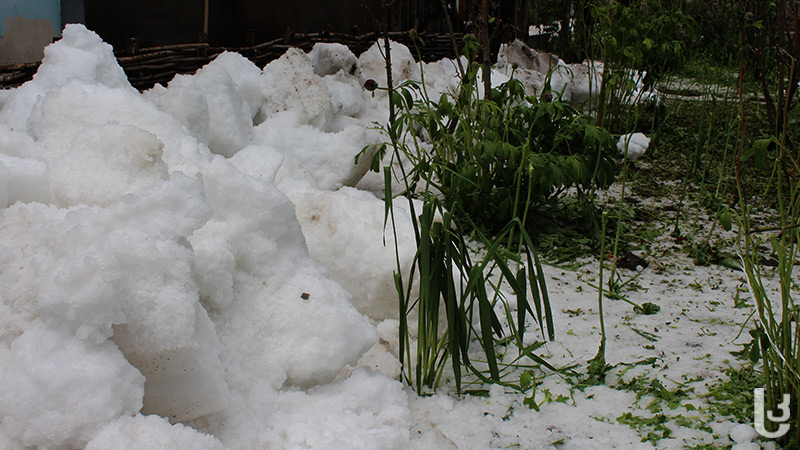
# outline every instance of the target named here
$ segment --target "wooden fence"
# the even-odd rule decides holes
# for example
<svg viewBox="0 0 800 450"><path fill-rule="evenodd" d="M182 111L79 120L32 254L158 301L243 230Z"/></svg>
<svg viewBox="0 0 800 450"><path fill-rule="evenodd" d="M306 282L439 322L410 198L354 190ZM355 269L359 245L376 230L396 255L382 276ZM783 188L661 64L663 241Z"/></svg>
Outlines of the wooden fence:
<svg viewBox="0 0 800 450"><path fill-rule="evenodd" d="M357 56L367 50L380 37L374 33L355 35L328 33L315 33L313 34L296 34L249 47L234 48L212 47L205 43L185 44L138 49L135 42L130 42L126 49L115 52L119 63L125 72L131 84L139 90L146 90L159 83L165 85L177 74L191 74L225 51L237 52L249 59L260 68L283 55L290 47L296 47L309 52L315 43L339 43L348 46ZM419 34L425 46L419 50L424 61L434 61L455 56L454 51L449 34ZM32 78L39 66L39 62L4 66L0 66L0 88L9 88L19 86ZM390 39L410 47L412 54L416 53L412 40L408 32L389 33ZM462 34L457 34L456 39L458 49L462 48Z"/></svg>

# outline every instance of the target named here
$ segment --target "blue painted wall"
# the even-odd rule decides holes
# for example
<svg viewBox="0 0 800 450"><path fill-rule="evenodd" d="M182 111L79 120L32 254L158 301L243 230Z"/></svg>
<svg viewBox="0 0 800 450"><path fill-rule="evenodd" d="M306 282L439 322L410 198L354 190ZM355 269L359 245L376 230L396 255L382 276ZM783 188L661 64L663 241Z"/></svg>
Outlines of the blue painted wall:
<svg viewBox="0 0 800 450"><path fill-rule="evenodd" d="M31 19L44 19L49 21L52 25L56 35L60 37L62 28L61 23L61 0L0 0L0 35L4 34L6 27L6 19L12 19L17 16L25 17Z"/></svg>

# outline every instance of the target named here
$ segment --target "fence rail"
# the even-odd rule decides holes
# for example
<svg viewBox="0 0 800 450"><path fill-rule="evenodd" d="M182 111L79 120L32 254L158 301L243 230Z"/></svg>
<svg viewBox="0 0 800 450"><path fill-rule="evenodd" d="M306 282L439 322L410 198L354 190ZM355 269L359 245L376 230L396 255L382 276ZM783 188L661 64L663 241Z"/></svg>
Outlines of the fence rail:
<svg viewBox="0 0 800 450"><path fill-rule="evenodd" d="M224 51L237 52L249 59L260 68L283 55L290 47L296 47L308 52L317 43L339 43L347 46L356 56L367 50L380 37L374 33L355 35L332 33L315 33L311 34L297 34L251 46L235 48L213 47L205 43L185 44L138 49L133 41L126 49L116 52L117 59L132 85L139 90L146 90L159 83L166 84L177 74L193 73ZM424 48L419 49L424 61L434 61L455 56L449 34L422 34L418 34L424 43ZM18 86L30 80L38 69L40 63L29 63L0 66L0 88L10 88ZM389 34L390 38L411 48L414 54L413 42L408 32L394 32ZM462 42L463 34L457 34L456 39L459 49L463 46Z"/></svg>

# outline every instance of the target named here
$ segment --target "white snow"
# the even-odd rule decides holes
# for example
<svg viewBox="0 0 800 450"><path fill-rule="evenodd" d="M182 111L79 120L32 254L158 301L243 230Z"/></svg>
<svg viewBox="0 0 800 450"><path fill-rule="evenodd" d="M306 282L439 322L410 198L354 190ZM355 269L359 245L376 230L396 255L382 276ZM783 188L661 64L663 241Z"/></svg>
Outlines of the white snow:
<svg viewBox="0 0 800 450"><path fill-rule="evenodd" d="M729 435L732 440L738 444L746 443L752 441L758 437L758 433L753 427L748 424L740 424L731 428Z"/></svg>
<svg viewBox="0 0 800 450"><path fill-rule="evenodd" d="M642 133L638 132L636 133L626 134L621 136L618 141L617 147L627 160L635 161L644 155L650 144L650 138Z"/></svg>
<svg viewBox="0 0 800 450"><path fill-rule="evenodd" d="M107 44L80 25L67 25L61 40L49 46L35 79L0 95L0 445L4 449L367 449L371 450L529 448L654 448L614 418L632 409L635 395L600 385L575 394L572 402L546 404L539 413L522 405L522 396L493 385L489 397L454 398L445 391L419 398L398 380L394 234L384 226L384 203L370 192L356 188L381 137L372 125L389 117L382 91L373 96L360 88L368 77L386 85L378 43L358 57L340 45L318 45L308 54L294 48L261 70L238 54L224 53L193 75L181 75L142 94L131 87ZM571 291L581 281L579 273L556 276L556 269L548 268L559 328L575 332L545 348L555 365L588 359L596 348L594 296ZM403 204L395 207L401 265L409 266L414 250L411 214ZM424 65L432 93L453 90L458 80L453 60ZM394 83L420 79L419 67L408 48L393 43ZM609 359L628 361L646 354L635 334L632 347L609 345ZM674 366L692 371L691 357L713 352L717 369L724 350L698 349ZM538 388L568 393L561 380L551 376ZM560 310L580 305L588 312L573 322ZM611 333L624 334L624 324L610 323ZM364 147L369 150L357 167L353 159ZM500 67L495 82L508 79ZM732 423L720 421L721 435ZM738 326L723 331L732 338ZM380 191L374 178L365 183Z"/></svg>

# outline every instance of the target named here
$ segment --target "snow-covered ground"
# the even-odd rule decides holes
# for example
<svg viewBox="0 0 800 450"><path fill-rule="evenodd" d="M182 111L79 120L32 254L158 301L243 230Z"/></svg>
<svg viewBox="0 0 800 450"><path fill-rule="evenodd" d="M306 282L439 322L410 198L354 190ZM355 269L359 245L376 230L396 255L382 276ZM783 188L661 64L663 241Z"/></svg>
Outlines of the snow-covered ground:
<svg viewBox="0 0 800 450"><path fill-rule="evenodd" d="M372 125L388 120L386 93L364 91L365 79L385 80L383 59L375 46L358 58L341 45L320 45L308 54L293 49L261 70L240 55L225 53L193 75L178 75L171 83L140 93L131 87L108 45L81 26L69 25L60 40L48 47L35 79L0 96L0 449L125 449L539 449L680 448L707 443L730 445L729 430L742 442L737 448L759 448L745 430L726 417L709 417L703 395L722 375L750 309L734 309L733 296L743 288L740 274L721 268L686 268L690 263L655 261L635 279L640 288L627 294L635 303L654 302L662 308L656 315L636 315L627 302L607 300L608 362L615 365L605 384L578 390L560 375L540 374L534 395L539 411L523 404L524 395L492 386L488 396L455 396L448 384L436 395L421 398L397 380L397 310L392 279L396 256L384 224L381 178L366 174L369 158L353 163L356 153L385 139ZM558 338L539 350L555 366L584 365L596 353L599 339L596 284L597 262L574 271L546 267ZM618 387L644 373L672 390L679 382L695 388L688 401L667 413L671 436L654 444L618 418L626 413L651 418L650 400ZM431 97L458 85L455 64L448 60L423 66ZM396 207L401 263L409 264L414 251L409 211ZM419 79L420 70L407 48L394 46L394 80ZM562 80L564 91L580 97L587 87ZM497 68L497 82L509 74L508 65ZM656 358L646 365L630 365L647 358Z"/></svg>

